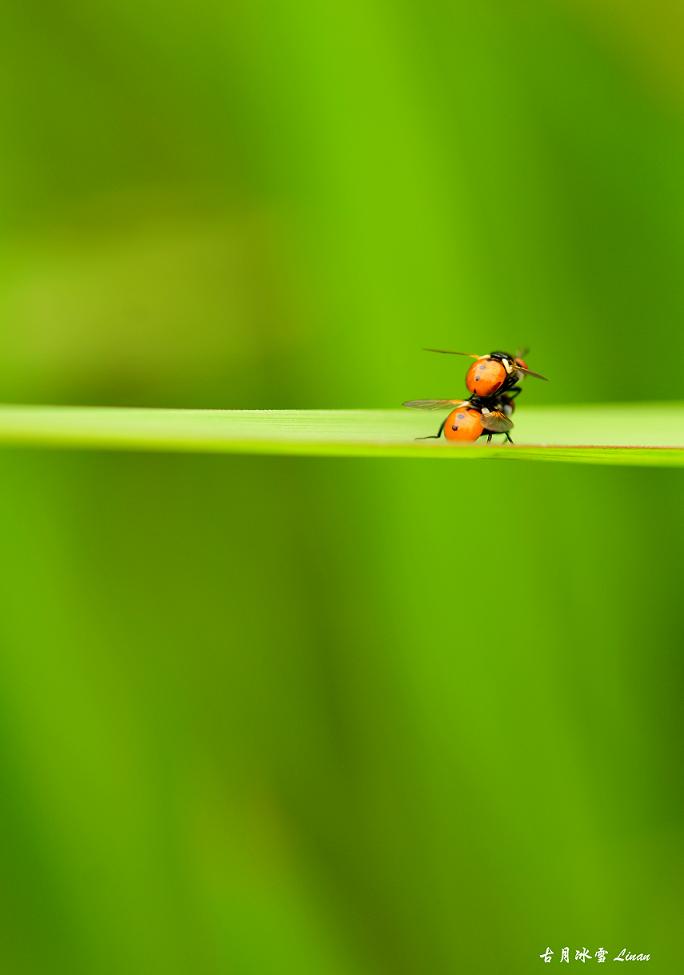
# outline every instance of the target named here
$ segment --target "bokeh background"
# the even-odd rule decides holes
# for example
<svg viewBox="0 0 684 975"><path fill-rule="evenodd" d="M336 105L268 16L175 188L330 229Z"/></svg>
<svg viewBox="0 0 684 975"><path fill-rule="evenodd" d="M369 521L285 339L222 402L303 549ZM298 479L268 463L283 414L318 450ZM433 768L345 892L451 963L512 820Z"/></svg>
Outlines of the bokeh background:
<svg viewBox="0 0 684 975"><path fill-rule="evenodd" d="M652 952L651 971L682 971L681 481L676 471L521 464L476 468L408 461L148 456L3 450L0 460L0 962L3 972L74 975L528 973L543 967L539 953L564 947ZM409 398L461 395L466 363L419 352L424 344L478 350L531 346L528 362L553 380L528 386L523 399L537 404L682 398L684 226L684 12L669 0L548 0L409 3L368 0L134 3L130 0L3 0L0 22L0 399L5 402L229 408L387 407Z"/></svg>

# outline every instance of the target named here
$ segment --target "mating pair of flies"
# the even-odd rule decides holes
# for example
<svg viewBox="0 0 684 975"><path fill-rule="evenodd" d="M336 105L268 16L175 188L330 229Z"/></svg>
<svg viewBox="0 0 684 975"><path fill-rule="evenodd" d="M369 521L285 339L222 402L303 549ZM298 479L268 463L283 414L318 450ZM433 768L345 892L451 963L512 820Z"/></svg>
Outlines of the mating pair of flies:
<svg viewBox="0 0 684 975"><path fill-rule="evenodd" d="M485 434L489 444L494 434L503 434L508 442L513 443L509 433L513 426L511 416L515 408L515 399L522 390L520 383L526 375L545 380L544 376L530 370L522 356L526 354L526 349L513 354L497 351L484 355L479 355L440 349L426 349L425 351L470 357L475 360L468 370L466 376L466 385L472 396L465 400L417 400L405 402L406 407L430 410L452 409L440 426L437 434L417 439L439 439L443 432L446 440L460 442L473 442Z"/></svg>

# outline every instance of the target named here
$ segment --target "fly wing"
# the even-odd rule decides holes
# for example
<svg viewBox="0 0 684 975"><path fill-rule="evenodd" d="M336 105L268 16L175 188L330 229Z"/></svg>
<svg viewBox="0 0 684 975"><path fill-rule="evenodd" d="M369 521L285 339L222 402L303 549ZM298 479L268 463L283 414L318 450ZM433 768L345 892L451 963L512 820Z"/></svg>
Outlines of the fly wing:
<svg viewBox="0 0 684 975"><path fill-rule="evenodd" d="M504 433L510 430L514 425L511 419L501 411L497 410L482 414L482 424L485 430L494 433Z"/></svg>
<svg viewBox="0 0 684 975"><path fill-rule="evenodd" d="M459 401L443 399L441 400L417 400L404 402L402 405L406 407L433 411L443 409L464 405L468 401Z"/></svg>
<svg viewBox="0 0 684 975"><path fill-rule="evenodd" d="M424 348L423 351L429 351L434 353L455 355L473 358L473 359L484 358L476 354L458 351L442 349L430 348Z"/></svg>
<svg viewBox="0 0 684 975"><path fill-rule="evenodd" d="M545 381L548 381L547 377L544 376L527 368L516 364L515 366L515 370L520 373L527 376L531 376Z"/></svg>

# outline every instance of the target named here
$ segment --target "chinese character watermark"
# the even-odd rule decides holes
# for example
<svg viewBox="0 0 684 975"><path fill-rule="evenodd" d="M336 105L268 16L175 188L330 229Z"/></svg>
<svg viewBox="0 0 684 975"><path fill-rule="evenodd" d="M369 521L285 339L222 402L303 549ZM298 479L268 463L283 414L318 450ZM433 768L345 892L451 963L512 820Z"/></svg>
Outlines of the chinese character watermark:
<svg viewBox="0 0 684 975"><path fill-rule="evenodd" d="M578 961L584 964L595 959L599 964L607 961L620 962L633 962L650 961L650 953L633 952L626 948L622 948L616 955L611 958L611 953L604 947L599 948L592 954L590 950L584 947L574 949L574 961ZM551 964L556 953L549 945L546 950L538 955L545 964ZM558 962L570 964L571 959L570 946L561 947Z"/></svg>

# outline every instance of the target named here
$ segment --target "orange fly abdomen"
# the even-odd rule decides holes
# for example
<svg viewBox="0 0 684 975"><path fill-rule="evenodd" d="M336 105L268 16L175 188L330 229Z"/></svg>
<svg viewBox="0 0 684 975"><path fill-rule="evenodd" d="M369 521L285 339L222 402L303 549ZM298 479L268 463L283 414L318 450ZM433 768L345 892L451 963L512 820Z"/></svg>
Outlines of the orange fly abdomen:
<svg viewBox="0 0 684 975"><path fill-rule="evenodd" d="M475 442L483 432L482 418L479 411L466 408L459 408L451 412L445 422L443 430L445 438L450 441L461 442Z"/></svg>
<svg viewBox="0 0 684 975"><path fill-rule="evenodd" d="M496 393L504 384L508 375L504 366L499 360L484 357L475 361L470 367L466 375L466 384L469 391L483 397L488 397Z"/></svg>

